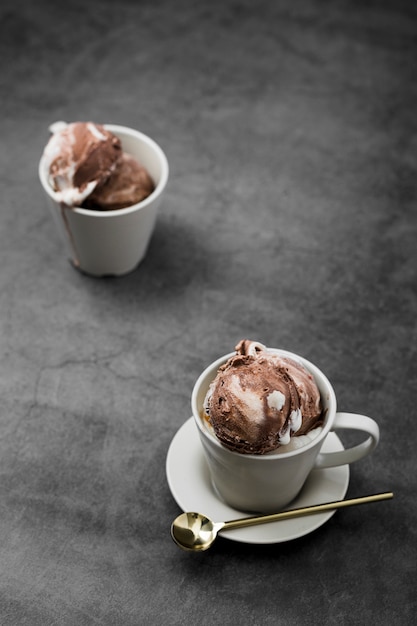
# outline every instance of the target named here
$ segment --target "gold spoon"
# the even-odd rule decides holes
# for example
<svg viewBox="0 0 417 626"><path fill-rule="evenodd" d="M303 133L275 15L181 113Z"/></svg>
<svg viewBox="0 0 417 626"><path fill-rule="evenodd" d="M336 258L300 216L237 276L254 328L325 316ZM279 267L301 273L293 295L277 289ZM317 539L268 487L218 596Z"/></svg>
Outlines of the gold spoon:
<svg viewBox="0 0 417 626"><path fill-rule="evenodd" d="M200 513L186 512L178 516L171 525L171 534L174 541L182 548L189 551L202 551L207 549L213 544L219 531L235 529L260 524L294 518L303 516L365 503L375 502L392 498L394 494L390 492L309 506L277 513L243 518L225 522L216 523Z"/></svg>

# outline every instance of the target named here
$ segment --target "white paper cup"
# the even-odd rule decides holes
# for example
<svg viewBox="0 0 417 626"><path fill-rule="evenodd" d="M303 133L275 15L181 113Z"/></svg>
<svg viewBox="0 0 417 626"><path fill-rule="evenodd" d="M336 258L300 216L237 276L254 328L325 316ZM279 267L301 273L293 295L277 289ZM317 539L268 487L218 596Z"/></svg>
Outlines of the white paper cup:
<svg viewBox="0 0 417 626"><path fill-rule="evenodd" d="M324 424L320 434L304 446L288 452L272 453L264 455L252 455L235 452L224 447L209 428L203 414L203 404L209 385L215 377L219 367L229 359L234 353L223 356L210 365L199 377L193 389L191 401L193 416L196 424L215 490L224 502L236 509L245 511L266 512L278 511L287 505L299 494L311 470L349 464L362 458L371 453L379 441L379 427L372 418L356 414L336 412L336 397L332 386L326 376L314 365L302 357L283 350L269 350L301 362L313 376L320 391L324 412ZM360 431L368 436L364 441L353 447L337 452L321 453L320 449L329 432L344 429Z"/></svg>
<svg viewBox="0 0 417 626"><path fill-rule="evenodd" d="M167 184L169 171L167 158L157 143L149 137L138 131L124 126L105 124L105 128L114 133L121 141L123 150L133 156L147 169L155 184L155 189L146 199L132 206L118 210L98 211L75 207L71 207L56 201L53 190L49 184L47 167L43 155L39 164L39 177L47 198L54 220L63 240L69 259L75 267L88 274L95 276L116 276L123 275L135 269L145 256L153 232L161 198Z"/></svg>

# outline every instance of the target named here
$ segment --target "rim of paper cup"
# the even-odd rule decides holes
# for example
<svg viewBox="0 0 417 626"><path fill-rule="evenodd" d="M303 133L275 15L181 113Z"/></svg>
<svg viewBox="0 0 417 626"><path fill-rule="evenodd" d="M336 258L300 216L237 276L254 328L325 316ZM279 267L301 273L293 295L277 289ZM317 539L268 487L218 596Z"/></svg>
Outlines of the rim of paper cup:
<svg viewBox="0 0 417 626"><path fill-rule="evenodd" d="M96 210L73 206L63 204L76 213L101 218L108 218L128 214L144 207L151 203L161 195L165 188L168 180L169 172L169 166L167 158L163 150L155 140L140 131L125 126L110 124L102 124L106 129L117 135L118 132L127 134L135 137L150 146L157 154L161 164L161 174L160 179L152 193L146 198L140 202L124 208L105 211ZM47 173L44 164L44 156L42 155L39 164L38 170L40 180L45 191L53 201L57 202L53 191L47 179Z"/></svg>
<svg viewBox="0 0 417 626"><path fill-rule="evenodd" d="M191 401L193 417L201 433L220 449L237 456L261 461L270 461L279 458L286 458L297 455L324 441L332 426L327 418L321 432L314 439L297 449L286 452L270 452L266 454L247 454L231 450L224 446L216 436L208 431L202 423L202 419L197 410L197 396L203 381L211 370L214 374L211 380L214 380L216 374L220 366L227 362L228 359L236 355L236 352L232 352L219 358L206 367L196 381L192 393ZM328 395L327 402L328 406L333 405L335 415L337 409L336 398L334 390L328 378L316 365L299 355L283 349L267 348L267 351L279 354L283 356L287 356L302 363L313 376L317 385L317 378L321 379L326 387L326 391Z"/></svg>

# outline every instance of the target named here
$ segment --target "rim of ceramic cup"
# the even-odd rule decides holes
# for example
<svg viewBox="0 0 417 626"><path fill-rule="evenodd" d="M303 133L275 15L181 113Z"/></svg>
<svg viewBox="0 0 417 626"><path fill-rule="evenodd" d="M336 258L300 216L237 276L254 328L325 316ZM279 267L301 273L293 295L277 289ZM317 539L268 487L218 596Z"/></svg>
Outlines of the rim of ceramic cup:
<svg viewBox="0 0 417 626"><path fill-rule="evenodd" d="M157 154L161 167L161 176L152 193L146 198L138 203L132 205L121 209L102 211L64 205L78 214L92 216L103 219L107 219L111 217L125 215L147 206L161 195L165 188L168 180L169 172L169 167L167 158L164 152L157 142L147 135L137 130L125 126L110 124L102 124L105 128L116 135L121 140L123 145L123 138L119 135L128 135L135 138L148 145ZM47 170L43 154L39 162L38 172L40 180L45 191L53 201L57 202L54 191L51 187L48 181Z"/></svg>
<svg viewBox="0 0 417 626"><path fill-rule="evenodd" d="M323 372L315 365L300 355L281 349L268 348L267 352L277 353L283 356L287 356L303 364L309 372L314 378L319 388L322 399L325 401L327 415L324 418L325 422L320 432L314 439L297 449L286 452L281 452L277 453L271 452L263 455L255 454L244 454L229 449L222 444L219 439L204 426L203 421L197 399L200 394L201 387L204 383L206 387L204 393L204 397L207 392L208 387L210 383L215 377L220 366L224 364L231 357L236 355L235 351L219 358L210 365L201 373L196 382L192 391L191 402L193 417L201 433L218 448L236 456L254 460L266 462L274 460L278 458L286 458L295 456L311 448L324 440L331 428L331 420L328 414L336 415L336 398L334 390L330 382ZM327 397L323 398L325 392Z"/></svg>

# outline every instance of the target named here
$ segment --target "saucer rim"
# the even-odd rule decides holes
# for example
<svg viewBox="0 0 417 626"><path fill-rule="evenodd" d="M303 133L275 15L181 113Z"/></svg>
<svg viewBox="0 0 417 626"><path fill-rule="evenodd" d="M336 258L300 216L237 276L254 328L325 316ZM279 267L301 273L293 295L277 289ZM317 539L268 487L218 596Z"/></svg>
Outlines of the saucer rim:
<svg viewBox="0 0 417 626"><path fill-rule="evenodd" d="M194 511L192 494L202 489L207 496L207 509L199 511L217 521L218 515L211 512L214 500L221 513L224 521L249 516L247 512L236 510L220 500L210 482L208 468L200 442L197 427L194 422L194 417L189 417L178 429L171 440L166 457L166 477L172 496L182 511ZM279 522L222 532L222 538L249 544L271 544L287 542L304 536L311 533L329 521L336 511L327 512ZM344 499L349 485L350 472L349 465L313 470L300 493L287 508L293 508L331 501ZM322 450L329 452L344 450L343 445L336 433L330 432L324 440ZM178 460L190 471L186 474L192 476L190 490L185 491L177 464ZM331 495L326 490L326 497L320 497L320 485L325 485L326 481L332 490ZM185 453L191 449L192 455Z"/></svg>

